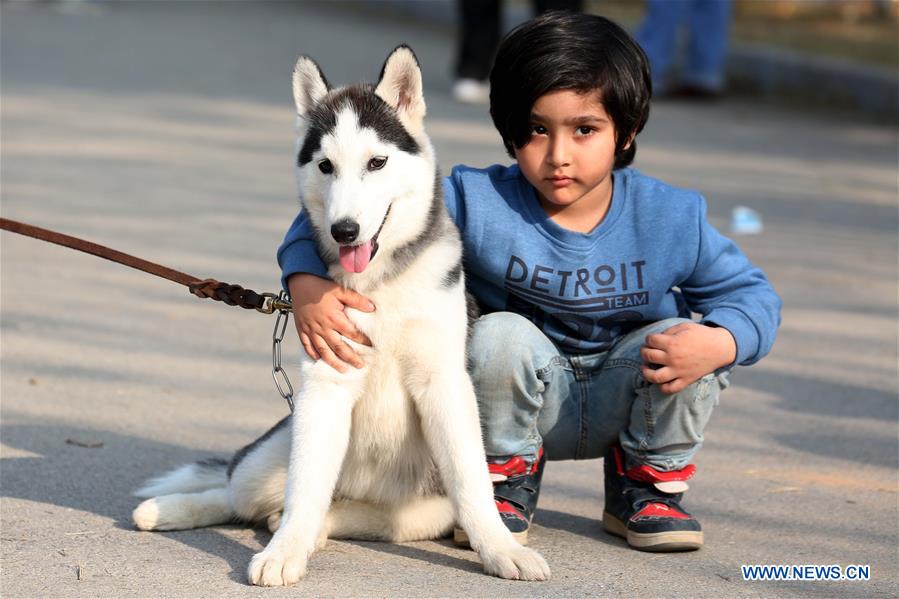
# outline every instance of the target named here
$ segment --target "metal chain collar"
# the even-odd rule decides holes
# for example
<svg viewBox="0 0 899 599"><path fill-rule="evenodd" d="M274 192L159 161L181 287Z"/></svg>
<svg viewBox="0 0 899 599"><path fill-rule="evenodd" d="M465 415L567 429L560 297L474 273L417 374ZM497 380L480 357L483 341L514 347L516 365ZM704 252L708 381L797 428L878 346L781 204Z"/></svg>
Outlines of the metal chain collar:
<svg viewBox="0 0 899 599"><path fill-rule="evenodd" d="M272 361L273 365L272 372L273 379L278 390L281 395L288 403L291 413L294 411L294 400L293 402L294 391L289 379L281 364L282 358L281 344L283 340L289 320L290 314L289 309L279 308L273 332L272 343ZM281 290L278 301L287 303L289 300L286 291Z"/></svg>

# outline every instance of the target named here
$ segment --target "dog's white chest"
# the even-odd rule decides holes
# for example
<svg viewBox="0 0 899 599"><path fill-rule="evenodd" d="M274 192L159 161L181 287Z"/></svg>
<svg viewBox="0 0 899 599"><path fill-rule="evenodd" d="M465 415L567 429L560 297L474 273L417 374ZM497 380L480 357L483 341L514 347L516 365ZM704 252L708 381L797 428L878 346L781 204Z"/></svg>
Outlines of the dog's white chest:
<svg viewBox="0 0 899 599"><path fill-rule="evenodd" d="M430 452L424 439L420 421L413 402L405 387L400 364L394 359L380 359L376 357L372 360L365 387L365 391L354 406L349 448L342 467L337 494L344 497L381 503L392 503L401 498L433 491L436 478Z"/></svg>

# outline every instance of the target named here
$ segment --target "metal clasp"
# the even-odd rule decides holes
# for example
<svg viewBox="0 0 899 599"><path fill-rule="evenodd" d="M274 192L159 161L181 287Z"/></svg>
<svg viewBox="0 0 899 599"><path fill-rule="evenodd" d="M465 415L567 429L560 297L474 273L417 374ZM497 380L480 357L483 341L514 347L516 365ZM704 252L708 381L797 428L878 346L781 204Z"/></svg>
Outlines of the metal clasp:
<svg viewBox="0 0 899 599"><path fill-rule="evenodd" d="M273 332L272 351L272 361L273 365L272 372L273 379L280 394L287 402L292 413L294 409L294 403L293 399L294 391L289 379L281 364L282 358L281 346L290 318L290 303L286 292L282 290L278 297L270 293L263 294L268 298L261 312L272 314L276 308L278 312Z"/></svg>
<svg viewBox="0 0 899 599"><path fill-rule="evenodd" d="M288 311L292 310L292 305L286 293L283 289L279 296L268 292L260 294L265 298L265 300L262 307L255 309L258 311L265 314L272 314L276 311Z"/></svg>

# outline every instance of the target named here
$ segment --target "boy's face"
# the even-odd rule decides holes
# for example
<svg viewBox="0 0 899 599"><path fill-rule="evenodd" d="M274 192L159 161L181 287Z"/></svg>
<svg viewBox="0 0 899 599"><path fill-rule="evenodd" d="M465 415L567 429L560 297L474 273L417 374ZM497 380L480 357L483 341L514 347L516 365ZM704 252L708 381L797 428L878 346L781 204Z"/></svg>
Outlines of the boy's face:
<svg viewBox="0 0 899 599"><path fill-rule="evenodd" d="M526 145L516 150L516 158L522 173L535 189L542 205L551 217L561 212L582 214L586 217L597 209L601 218L611 196L612 187L611 174L615 160L615 146L616 134L614 124L595 93L580 93L570 90L556 90L541 96L531 108L531 137Z"/></svg>

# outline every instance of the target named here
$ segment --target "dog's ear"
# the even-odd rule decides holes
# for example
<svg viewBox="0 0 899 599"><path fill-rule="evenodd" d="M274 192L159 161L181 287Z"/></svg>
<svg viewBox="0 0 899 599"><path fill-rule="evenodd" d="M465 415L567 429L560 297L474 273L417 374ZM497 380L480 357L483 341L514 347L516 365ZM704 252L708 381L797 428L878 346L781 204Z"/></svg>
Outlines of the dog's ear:
<svg viewBox="0 0 899 599"><path fill-rule="evenodd" d="M293 72L292 87L297 113L300 117L305 117L308 113L330 90L330 86L318 65L308 56L302 55L298 59Z"/></svg>
<svg viewBox="0 0 899 599"><path fill-rule="evenodd" d="M400 45L388 57L382 69L375 93L389 105L396 109L401 121L412 130L417 130L421 129L426 110L422 89L422 79L420 67L416 57L412 49L405 45Z"/></svg>

